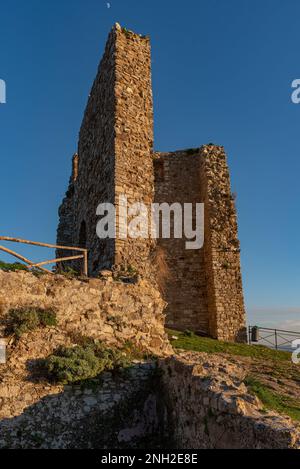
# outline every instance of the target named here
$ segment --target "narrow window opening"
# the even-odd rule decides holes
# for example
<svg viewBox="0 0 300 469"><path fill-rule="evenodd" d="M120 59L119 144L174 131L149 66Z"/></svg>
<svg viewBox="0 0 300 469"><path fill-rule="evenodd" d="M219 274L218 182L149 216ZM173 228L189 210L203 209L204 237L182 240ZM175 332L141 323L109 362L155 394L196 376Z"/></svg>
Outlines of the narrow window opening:
<svg viewBox="0 0 300 469"><path fill-rule="evenodd" d="M83 220L80 227L79 240L79 247L84 248L86 248L87 242L87 233L86 222L84 221Z"/></svg>
<svg viewBox="0 0 300 469"><path fill-rule="evenodd" d="M155 178L155 182L163 182L164 180L164 162L160 160L156 160L154 163L154 170Z"/></svg>

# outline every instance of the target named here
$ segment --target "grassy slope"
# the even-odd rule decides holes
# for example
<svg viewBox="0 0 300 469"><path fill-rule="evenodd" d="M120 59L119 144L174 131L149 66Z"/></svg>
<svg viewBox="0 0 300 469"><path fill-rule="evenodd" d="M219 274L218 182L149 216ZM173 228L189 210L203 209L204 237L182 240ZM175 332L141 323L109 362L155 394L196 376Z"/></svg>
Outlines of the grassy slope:
<svg viewBox="0 0 300 469"><path fill-rule="evenodd" d="M293 420L300 421L300 405L299 401L290 398L284 395L277 393L273 392L270 388L254 377L250 375L246 378L245 383L247 386L250 393L255 394L261 401L264 405L265 409L273 410L279 413L285 414L291 417Z"/></svg>
<svg viewBox="0 0 300 469"><path fill-rule="evenodd" d="M250 392L257 395L264 405L265 409L272 410L282 413L289 416L295 420L300 421L300 393L299 389L300 381L300 366L293 365L291 361L291 354L287 352L272 350L263 346L250 346L246 344L229 343L201 337L195 335L191 333L184 333L176 331L168 330L169 337L174 348L179 349L217 354L219 353L226 354L236 357L240 357L241 362L246 357L250 358L250 365L248 362L249 372L245 382ZM177 340L172 339L173 335Z"/></svg>
<svg viewBox="0 0 300 469"><path fill-rule="evenodd" d="M287 361L291 361L291 354L287 352L273 350L260 345L250 346L246 344L230 343L219 341L212 339L200 337L190 333L181 333L177 331L168 330L169 337L176 336L177 340L171 340L173 348L176 348L201 352L212 353L226 353L234 355L264 359L262 358Z"/></svg>

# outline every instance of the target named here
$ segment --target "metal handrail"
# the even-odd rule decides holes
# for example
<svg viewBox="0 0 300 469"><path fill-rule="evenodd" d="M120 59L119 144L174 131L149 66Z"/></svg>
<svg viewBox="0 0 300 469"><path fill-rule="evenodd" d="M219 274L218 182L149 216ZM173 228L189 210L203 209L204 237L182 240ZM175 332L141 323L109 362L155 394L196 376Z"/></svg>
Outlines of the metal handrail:
<svg viewBox="0 0 300 469"><path fill-rule="evenodd" d="M276 350L288 344L292 344L292 338L300 338L300 332L283 330L281 329L260 327L256 326L249 326L248 331L248 340L250 345L253 343L264 342L271 345L271 346L276 348ZM266 333L269 334L264 336L259 336L259 332ZM254 341L252 335L255 330L257 333ZM274 341L271 341L271 338L274 338ZM273 332L270 335L269 332Z"/></svg>
<svg viewBox="0 0 300 469"><path fill-rule="evenodd" d="M256 327L260 330L274 331L276 330L277 332L281 332L291 334L299 335L300 333L299 331L299 333L295 331L288 331L275 328L268 328L257 326L249 326L249 328L252 327L250 328Z"/></svg>
<svg viewBox="0 0 300 469"><path fill-rule="evenodd" d="M81 255L66 257L58 258L41 262L36 263L19 254L18 253L0 245L0 250L9 254L24 262L25 263L25 267L29 269L36 268L47 273L53 274L53 272L49 270L42 267L44 265L64 262L72 260L83 259L84 263L83 271L84 275L88 276L88 250L84 248L67 246L63 246L52 244L32 241L16 238L0 236L0 240L3 241L14 242L18 243L44 247L64 250L75 251L82 253Z"/></svg>

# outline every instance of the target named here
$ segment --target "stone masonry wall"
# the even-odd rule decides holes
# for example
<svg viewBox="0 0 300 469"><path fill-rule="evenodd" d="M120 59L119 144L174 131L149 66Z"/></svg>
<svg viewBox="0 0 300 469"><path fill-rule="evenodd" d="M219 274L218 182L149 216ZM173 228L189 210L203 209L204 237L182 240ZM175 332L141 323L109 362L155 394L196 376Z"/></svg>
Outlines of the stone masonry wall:
<svg viewBox="0 0 300 469"><path fill-rule="evenodd" d="M115 449L143 448L148 449L262 449L300 448L300 426L289 419L272 412L266 412L257 398L249 394L243 381L248 371L225 356L187 352L160 360L158 365L153 361L136 361L131 368L117 373L103 373L97 382L88 382L70 386L60 386L42 381L32 373L33 362L46 354L58 344L58 335L46 333L27 333L16 346L10 349L7 365L0 365L0 449L64 449L68 448Z"/></svg>
<svg viewBox="0 0 300 469"><path fill-rule="evenodd" d="M74 184L74 245L85 245L89 250L89 272L92 273L99 268L104 268L113 264L114 260L115 243L113 239L100 240L96 234L96 226L99 218L96 214L96 209L100 203L115 203L115 120L116 98L115 92L116 74L115 60L116 48L116 33L114 29L110 33L106 46L104 54L99 66L98 72L91 90L80 131L79 137L78 150L79 163L77 180Z"/></svg>
<svg viewBox="0 0 300 469"><path fill-rule="evenodd" d="M153 145L153 118L151 76L150 42L148 38L126 31L116 24L110 33L99 69L91 91L80 132L78 148L79 167L76 180L72 179L67 195L60 209L60 222L58 230L58 244L62 244L87 247L89 251L89 273L93 275L105 268L110 268L116 264L130 265L143 271L152 243L147 239L98 239L95 228L100 218L95 214L99 203L115 203L119 207L119 195L126 194L129 203L142 202L149 206L153 196L153 169L151 153Z"/></svg>
<svg viewBox="0 0 300 469"><path fill-rule="evenodd" d="M79 385L67 386L48 386L48 394L27 407L20 415L11 405L10 416L6 405L6 418L0 418L0 449L79 449L132 448L155 447L163 441L163 422L164 414L160 410L157 400L157 390L155 372L155 365L151 363L141 363L135 365L126 372L118 375L110 373L102 373L101 384L96 386ZM5 395L0 389L1 396Z"/></svg>
<svg viewBox="0 0 300 469"><path fill-rule="evenodd" d="M154 158L155 178L155 201L159 203L205 203L205 213L204 247L199 250L187 250L185 246L186 239L159 239L158 244L166 253L170 272L165 291L165 298L168 304L166 311L168 326L183 330L187 329L202 332L220 340L246 341L245 314L240 266L240 251L237 230L237 222L235 205L230 185L230 178L224 148L208 144L199 149L165 153L156 153ZM195 223L195 210L193 220Z"/></svg>
<svg viewBox="0 0 300 469"><path fill-rule="evenodd" d="M186 352L160 361L160 366L163 372L162 381L162 391L167 409L169 429L174 438L174 444L175 448L196 449L285 449L289 448L300 449L300 424L293 423L290 418L281 416L273 412L262 411L262 405L258 399L249 393L243 381L248 371L233 363L226 356L201 353Z"/></svg>
<svg viewBox="0 0 300 469"><path fill-rule="evenodd" d="M151 284L144 280L136 284L126 284L109 278L101 280L93 279L84 281L69 279L59 275L43 275L39 277L23 271L9 273L0 271L0 337L4 336L8 310L29 307L52 309L56 312L58 324L54 327L38 329L25 334L18 340L7 338L7 364L0 364L0 448L85 448L124 447L142 445L143 441L159 437L159 410L156 404L155 363L136 359L129 370L117 373L106 373L101 375L101 382L70 386L52 384L38 375L38 361L48 356L61 345L69 347L77 343L78 337L88 337L101 340L108 346L125 346L142 354L164 356L173 352L164 329L164 303L159 293Z"/></svg>
<svg viewBox="0 0 300 469"><path fill-rule="evenodd" d="M43 275L39 277L23 271L7 273L0 271L0 337L4 336L7 312L12 309L31 307L52 309L56 312L58 323L56 327L40 329L26 334L16 343L12 340L7 345L7 364L0 366L0 447L38 447L46 444L50 447L90 446L94 437L99 440L97 444L101 446L113 441L118 446L124 441L141 438L157 425L156 416L151 417L153 399L147 382L152 376L152 365L136 364L129 374L116 380L110 375L104 375L104 385L94 390L57 386L36 378L34 371L34 363L48 356L60 345L71 346L76 342L78 335L102 340L109 346L121 346L126 343L143 353L163 356L173 352L164 330L164 316L162 312L165 305L159 293L151 284L144 280L136 284L127 284L107 278L102 280L92 279L84 281L68 279L63 276ZM83 431L96 425L100 433ZM143 408L147 415L147 423L143 419ZM119 416L112 420L115 411Z"/></svg>
<svg viewBox="0 0 300 469"><path fill-rule="evenodd" d="M168 305L166 309L167 319L167 325L172 328L187 329L209 333L209 320L207 304L207 292L204 255L204 249L186 250L186 239L175 239L173 233L174 222L171 217L171 239L158 239L158 245L166 253L166 260L169 268L169 272L164 293L164 297ZM201 191L200 159L199 150L193 152L181 151L170 153L156 153L154 161L155 175L155 203L193 203L202 202L200 197ZM193 220L195 222L195 209Z"/></svg>
<svg viewBox="0 0 300 469"><path fill-rule="evenodd" d="M58 328L50 331L49 335L57 335L57 341L63 344L64 338L68 341L67 336L77 333L105 341L109 344L117 346L127 341L132 342L134 346L141 350L159 355L166 353L171 350L164 328L165 317L163 313L165 303L162 299L159 292L145 279L136 284L129 284L118 281L114 281L110 278L106 279L91 279L84 281L66 278L60 275L43 275L39 278L32 274L23 271L7 273L0 271L0 336L5 325L4 320L9 309L24 307L50 308L57 312Z"/></svg>
<svg viewBox="0 0 300 469"><path fill-rule="evenodd" d="M141 202L149 208L153 200L154 180L152 155L153 143L153 110L151 72L151 61L150 38L116 28L116 86L115 90L116 96L116 137L115 146L116 158L115 181L115 193L117 207L119 202L119 195L125 194L130 205ZM115 263L123 265L129 264L143 272L149 271L149 254L153 243L146 234L145 238L133 238L122 239L120 237L116 240ZM124 219L119 221L122 226Z"/></svg>
<svg viewBox="0 0 300 469"><path fill-rule="evenodd" d="M201 199L205 205L205 239L204 250L208 305L209 323L209 332L212 337L222 340L231 341L246 341L245 311L240 263L240 244L238 238L237 218L234 197L231 191L230 178L225 151L222 146L207 145L200 148L201 162L201 182L202 194Z"/></svg>

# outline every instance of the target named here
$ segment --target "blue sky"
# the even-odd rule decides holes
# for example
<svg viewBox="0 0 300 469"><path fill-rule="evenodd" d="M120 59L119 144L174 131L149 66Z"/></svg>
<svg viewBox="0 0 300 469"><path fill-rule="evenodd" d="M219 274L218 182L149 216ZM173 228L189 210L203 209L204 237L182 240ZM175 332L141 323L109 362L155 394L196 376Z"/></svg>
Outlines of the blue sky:
<svg viewBox="0 0 300 469"><path fill-rule="evenodd" d="M192 0L187 2L172 0L111 0L111 9L103 0L11 0L1 5L0 53L0 78L7 82L7 104L0 106L1 175L0 194L1 213L0 232L6 235L51 242L55 241L58 206L65 191L70 172L71 157L76 149L79 128L87 98L110 28L116 21L137 32L151 35L152 44L155 111L155 148L164 151L197 146L211 142L224 145L228 154L232 177L233 191L237 193L245 298L251 322L300 328L300 248L299 242L300 106L291 102L291 81L300 77L299 54L300 31L299 26L300 4L299 0ZM36 260L50 253L26 247L21 251Z"/></svg>

